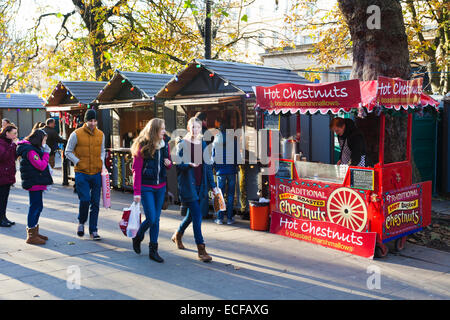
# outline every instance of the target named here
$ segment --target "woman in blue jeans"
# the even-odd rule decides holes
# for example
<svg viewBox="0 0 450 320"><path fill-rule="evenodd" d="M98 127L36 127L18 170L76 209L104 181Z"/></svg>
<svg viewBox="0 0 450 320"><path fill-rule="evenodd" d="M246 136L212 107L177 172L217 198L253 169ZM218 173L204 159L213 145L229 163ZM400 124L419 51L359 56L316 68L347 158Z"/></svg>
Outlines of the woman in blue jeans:
<svg viewBox="0 0 450 320"><path fill-rule="evenodd" d="M177 143L177 157L181 160L177 164L177 173L179 194L181 202L185 203L188 208L186 216L175 233L172 237L172 241L175 242L179 249L184 249L181 239L187 227L192 222L193 226L194 236L198 251L198 258L202 261L209 262L213 259L206 252L205 245L201 230L202 214L200 203L200 198L208 198L208 189L213 189L214 193L218 191L214 182L211 165L204 158L204 152L207 144L202 140L201 129L202 131L202 122L198 119L194 117L188 121L188 134ZM209 155L205 157L211 158Z"/></svg>
<svg viewBox="0 0 450 320"><path fill-rule="evenodd" d="M131 150L133 157L133 177L134 201L138 203L142 201L144 212L146 218L141 225L136 235L132 240L133 248L135 252L139 254L141 252L140 245L144 237L145 232L150 228L149 258L160 263L164 261L158 254L159 221L165 195L167 179L166 169L170 169L172 165L168 143L170 138L166 136L164 119L155 118L148 122L133 144Z"/></svg>

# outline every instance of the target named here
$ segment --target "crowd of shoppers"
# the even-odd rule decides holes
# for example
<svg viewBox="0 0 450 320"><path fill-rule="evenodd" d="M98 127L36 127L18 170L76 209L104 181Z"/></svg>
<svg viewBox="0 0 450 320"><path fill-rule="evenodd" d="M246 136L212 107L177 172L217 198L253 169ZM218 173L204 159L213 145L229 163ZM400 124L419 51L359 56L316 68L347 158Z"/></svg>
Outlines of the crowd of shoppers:
<svg viewBox="0 0 450 320"><path fill-rule="evenodd" d="M216 222L221 224L226 213L228 225L234 222L233 213L234 191L236 180L236 165L226 156L232 148L236 155L235 141L227 142L226 131L228 124L220 119L217 123L217 135L212 139L213 143L212 153L208 154L207 144L202 137L206 118L203 113L188 120L186 135L177 139L175 153L177 157L177 163L172 162L169 144L170 138L166 133L164 119L155 118L149 121L131 146L134 202L143 204L145 218L132 241L132 247L137 254L141 254L141 244L147 231L149 232L149 258L160 263L165 262L158 252L159 223L167 188L167 171L175 164L177 172L177 183L180 201L186 209L183 220L171 238L179 249L185 249L182 239L185 230L192 224L198 259L209 263L213 258L207 253L202 231L202 219L208 218L209 209L208 194L211 190L215 196L222 188L222 193L227 195L227 212L219 212ZM11 187L16 183L16 160L20 159L20 171L22 188L28 191L29 203L26 231L26 243L36 245L44 245L49 238L39 233L39 219L44 207L43 193L53 184L52 169L55 165L55 154L60 143L66 144L64 156L74 164L76 193L78 194L79 202L77 236L84 237L84 224L89 220L89 233L92 240L101 240L98 230L99 206L102 185L101 172L105 169L105 137L102 131L97 128L97 115L95 110L90 109L85 113L84 125L71 133L67 141L60 136L55 128L56 122L53 118L47 119L45 123L39 122L34 125L29 135L19 141L17 127L7 119L2 119L2 128L0 132L0 217L0 227L10 227L16 223L7 219L6 210ZM214 181L213 168L217 176L218 187ZM213 159L221 159L217 163L213 163Z"/></svg>

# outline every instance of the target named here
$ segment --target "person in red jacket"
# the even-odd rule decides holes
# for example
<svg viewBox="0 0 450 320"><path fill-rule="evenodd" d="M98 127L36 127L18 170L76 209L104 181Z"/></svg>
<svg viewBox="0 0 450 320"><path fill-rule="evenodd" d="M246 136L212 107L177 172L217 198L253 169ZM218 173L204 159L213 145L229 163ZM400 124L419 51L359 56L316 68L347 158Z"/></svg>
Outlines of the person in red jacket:
<svg viewBox="0 0 450 320"><path fill-rule="evenodd" d="M11 186L16 182L15 178L16 170L15 162L17 157L16 156L17 129L14 125L9 124L3 128L0 134L0 209L0 227L10 227L16 223L7 219L6 214L7 203Z"/></svg>

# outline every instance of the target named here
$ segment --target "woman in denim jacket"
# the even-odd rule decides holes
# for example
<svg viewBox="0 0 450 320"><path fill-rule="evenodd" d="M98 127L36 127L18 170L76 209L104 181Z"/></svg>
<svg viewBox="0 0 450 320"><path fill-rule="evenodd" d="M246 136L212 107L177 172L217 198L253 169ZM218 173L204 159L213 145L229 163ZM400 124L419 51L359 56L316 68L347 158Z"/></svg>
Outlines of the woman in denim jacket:
<svg viewBox="0 0 450 320"><path fill-rule="evenodd" d="M212 188L214 193L218 192L213 176L210 156L204 157L205 149L207 145L202 139L201 131L202 129L202 122L198 119L194 117L188 121L188 134L177 143L176 153L181 162L177 163L177 171L178 185L180 201L187 204L188 209L187 214L178 229L172 237L172 241L175 242L179 249L184 249L181 239L184 232L192 221L193 226L194 236L198 251L198 259L204 262L209 262L213 259L206 252L205 245L201 230L202 214L199 201L202 198L208 197L208 190Z"/></svg>

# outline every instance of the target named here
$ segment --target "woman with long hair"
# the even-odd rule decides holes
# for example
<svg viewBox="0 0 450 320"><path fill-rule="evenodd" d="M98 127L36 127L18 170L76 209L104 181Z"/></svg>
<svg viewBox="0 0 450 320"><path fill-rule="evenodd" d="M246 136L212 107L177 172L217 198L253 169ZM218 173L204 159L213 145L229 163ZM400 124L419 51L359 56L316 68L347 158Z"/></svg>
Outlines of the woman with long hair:
<svg viewBox="0 0 450 320"><path fill-rule="evenodd" d="M7 203L11 186L16 182L15 176L16 172L16 145L18 140L17 137L17 128L13 125L9 124L1 130L0 137L0 208L0 227L10 227L16 223L7 219L6 214Z"/></svg>
<svg viewBox="0 0 450 320"><path fill-rule="evenodd" d="M27 220L27 238L26 243L40 245L45 244L48 237L39 234L39 218L43 208L43 191L47 190L47 186L53 184L53 181L49 169L48 161L51 148L46 144L47 134L41 129L31 131L33 132L23 140L18 142L17 155L21 157L20 164L20 168L22 183L22 187L29 192L29 201L30 205Z"/></svg>
<svg viewBox="0 0 450 320"><path fill-rule="evenodd" d="M204 151L207 146L201 135L202 126L202 122L198 119L194 117L188 120L187 126L188 132L185 137L177 143L177 155L181 162L177 164L177 168L178 186L180 201L185 203L188 208L186 216L175 233L172 237L172 240L180 250L185 248L181 240L184 232L191 222L193 223L194 236L198 251L198 259L204 262L210 262L212 259L206 251L204 241L201 230L202 214L200 204L200 198L208 198L208 190L213 189L214 194L218 191L215 184L212 172L212 166L203 160Z"/></svg>
<svg viewBox="0 0 450 320"><path fill-rule="evenodd" d="M141 252L140 245L144 237L145 232L149 229L150 238L149 249L149 258L160 263L164 261L158 254L159 221L166 191L167 178L166 169L170 169L172 165L168 143L170 139L166 134L164 120L157 118L152 118L147 124L135 140L131 148L131 152L133 157L133 179L134 201L138 203L142 201L144 212L146 218L141 225L136 235L132 240L133 248L135 252L139 254Z"/></svg>

